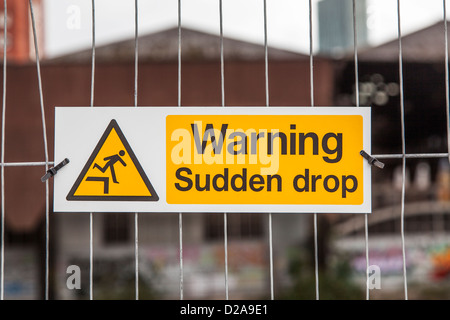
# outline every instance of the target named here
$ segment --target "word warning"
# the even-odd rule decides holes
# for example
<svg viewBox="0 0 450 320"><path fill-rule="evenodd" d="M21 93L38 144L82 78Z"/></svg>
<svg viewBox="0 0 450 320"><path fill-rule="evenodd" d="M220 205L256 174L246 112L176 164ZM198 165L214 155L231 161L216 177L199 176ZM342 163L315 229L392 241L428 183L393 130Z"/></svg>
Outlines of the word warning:
<svg viewBox="0 0 450 320"><path fill-rule="evenodd" d="M71 162L55 176L55 211L155 212L306 212L367 213L371 211L371 165L359 154L363 150L370 154L370 108L338 107L305 108L283 107L263 108L253 107L207 108L203 107L89 108L56 108L55 164L59 159L69 158ZM69 133L78 129L78 134Z"/></svg>

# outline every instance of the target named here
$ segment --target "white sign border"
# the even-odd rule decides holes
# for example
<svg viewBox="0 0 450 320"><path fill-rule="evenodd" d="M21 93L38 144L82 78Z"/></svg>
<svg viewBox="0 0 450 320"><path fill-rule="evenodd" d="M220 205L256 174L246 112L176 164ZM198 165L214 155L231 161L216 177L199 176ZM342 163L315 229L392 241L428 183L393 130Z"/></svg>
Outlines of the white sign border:
<svg viewBox="0 0 450 320"><path fill-rule="evenodd" d="M55 134L54 153L55 165L67 158L71 161L54 176L53 212L174 212L199 213L214 212L269 213L371 213L372 209L371 192L372 188L371 179L371 165L364 160L363 176L364 182L364 202L360 205L305 205L277 204L273 205L261 204L167 204L165 192L166 188L165 183L166 166L165 119L166 115L241 115L359 115L363 116L363 149L371 155L371 107L363 107L253 107L150 107L55 107ZM126 138L156 191L160 201L69 201L65 198L109 123L112 119L116 119ZM140 139L136 137L160 137L162 131L164 133L161 139L151 139L152 149L160 150L164 156L155 163L155 159L148 160L143 155L147 153L149 138Z"/></svg>

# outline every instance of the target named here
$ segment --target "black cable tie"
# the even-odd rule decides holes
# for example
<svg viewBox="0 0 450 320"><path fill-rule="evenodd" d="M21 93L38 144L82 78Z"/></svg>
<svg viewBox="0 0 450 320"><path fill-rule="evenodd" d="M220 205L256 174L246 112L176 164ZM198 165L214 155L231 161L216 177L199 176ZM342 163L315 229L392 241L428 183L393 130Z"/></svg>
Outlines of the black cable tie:
<svg viewBox="0 0 450 320"><path fill-rule="evenodd" d="M56 166L47 170L47 172L42 178L41 176L41 181L43 182L47 181L50 177L52 177L63 167L69 163L69 159L67 158L66 158Z"/></svg>
<svg viewBox="0 0 450 320"><path fill-rule="evenodd" d="M361 150L360 153L368 162L369 164L377 167L381 169L385 168L384 167L384 163L381 162L375 158L371 156L366 152L363 150Z"/></svg>

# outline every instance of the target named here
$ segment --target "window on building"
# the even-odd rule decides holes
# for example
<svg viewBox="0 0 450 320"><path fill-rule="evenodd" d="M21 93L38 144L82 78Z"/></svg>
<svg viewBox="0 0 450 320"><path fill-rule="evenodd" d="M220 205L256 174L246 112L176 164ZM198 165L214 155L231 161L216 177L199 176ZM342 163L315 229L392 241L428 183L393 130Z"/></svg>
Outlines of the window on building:
<svg viewBox="0 0 450 320"><path fill-rule="evenodd" d="M227 233L228 239L249 239L261 237L263 234L263 223L262 219L263 215L259 214L245 213L239 214L233 213L231 214L227 214ZM224 218L223 214L207 214L205 217L204 232L206 240L222 240L224 236Z"/></svg>

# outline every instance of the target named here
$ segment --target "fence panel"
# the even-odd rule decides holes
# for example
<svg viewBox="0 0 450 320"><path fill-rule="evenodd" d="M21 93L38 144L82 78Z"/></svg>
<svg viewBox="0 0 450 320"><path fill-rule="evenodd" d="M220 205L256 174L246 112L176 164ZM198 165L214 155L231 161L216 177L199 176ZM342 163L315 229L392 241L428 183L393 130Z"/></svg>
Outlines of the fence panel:
<svg viewBox="0 0 450 320"><path fill-rule="evenodd" d="M450 150L449 113L448 34L447 29L446 0L442 1L443 30L442 39L445 48L443 65L445 94L445 111L440 115L446 119L446 150L438 152L407 152L407 130L408 108L405 87L404 53L402 28L403 8L400 0L396 0L396 20L397 33L395 42L398 52L398 105L399 121L396 125L400 133L401 153L374 154L373 157L381 161L401 161L400 184L401 188L398 214L400 226L403 297L408 300L408 276L407 238L405 234L406 209L407 205L408 161L415 159L431 160L440 158L448 162ZM9 185L5 181L5 171L9 168L21 168L36 167L41 168L44 175L55 163L49 159L49 146L47 140L47 125L45 111L55 106L45 105L44 88L51 90L45 86L41 72L41 61L38 35L33 7L33 0L29 0L29 10L34 47L34 59L37 75L37 99L40 108L43 151L43 161L27 159L20 161L6 161L5 141L14 141L16 137L12 136L6 138L8 97L10 93L8 85L10 71L16 71L8 65L8 19L4 18L3 58L2 142L1 147L1 259L0 282L0 300L9 299L5 294L6 281L5 270L7 238L5 228L8 224L5 219L7 212L6 203L17 200L5 197ZM310 107L321 107L320 96L323 90L319 82L326 67L321 64L324 57L316 54L315 42L318 25L314 25L316 14L317 2L308 0L308 41L309 51L306 56L308 69L309 92L307 96ZM237 268L232 253L236 240L232 239L230 226L236 219L236 215L224 212L220 223L212 218L209 223L222 227L221 251L216 248L209 249L217 259L223 259L223 284L218 285L222 289L225 299L233 298L229 291L231 286L235 286L235 276L230 274L230 270ZM148 220L156 216L135 212L133 216L133 271L134 279L126 279L133 282L134 299L139 300L142 296L143 274L147 274L147 265L142 258L142 252L147 250L142 244L142 239L147 236ZM178 295L181 300L186 298L185 290L189 290L188 297L193 296L191 284L185 279L186 267L191 268L191 247L186 248L186 227L193 229L190 215L180 212L176 217L178 225L173 227L177 229L178 248L171 248L177 253L179 278L178 283ZM279 62L271 60L269 43L270 9L273 3L267 0L263 0L261 7L263 19L261 26L263 37L261 66L263 66L262 79L265 107L277 107L271 102L280 98L276 95L269 95L275 91L271 76L271 67ZM228 17L224 15L224 4L222 0L217 0L217 6L219 56L219 86L220 106L225 108L231 105L237 91L230 94L227 71L227 65L234 62L226 60L227 40L224 34L224 25ZM141 79L149 74L139 71L144 67L140 57L141 48L140 19L140 2L135 0L133 4L134 8L133 71L133 85L129 96L134 98L130 107L144 106L140 102L146 94ZM176 94L177 106L181 108L187 82L183 81L191 65L183 60L184 54L192 54L189 48L183 47L184 35L188 30L183 27L183 2L178 0L176 30L177 35L176 56ZM352 50L352 58L345 57L345 61L353 63L354 106L359 107L364 105L362 87L361 47L358 43L358 7L363 1L351 0ZM51 251L51 240L59 235L51 232L50 180L45 180L43 185L45 197L44 202L45 230L44 234L45 250L43 254L45 262L44 283L44 299L50 299L53 283L52 256L57 254ZM265 294L272 299L277 299L275 272L279 252L275 251L274 244L279 236L276 232L277 217L271 213L263 216L266 220L262 223L265 228L265 247L268 252L268 279L260 281L268 283ZM98 27L96 17L99 13L96 9L96 0L91 0L91 17L92 24L90 54L90 107L102 107L96 100L98 92L98 73L104 71L97 61L96 31ZM317 300L327 293L321 291L320 248L320 240L328 230L321 230L318 213L311 213L312 225L308 227L312 233L314 281L314 295ZM104 215L89 213L89 299L95 299L96 278L94 242L101 236L96 234L100 228L104 228L103 219L107 219ZM365 296L368 301L371 297L371 286L370 282L371 270L369 244L369 228L371 216L366 214L362 223L365 266ZM8 1L4 0L4 16L8 18ZM374 167L373 176L378 175L378 169ZM199 7L199 15L198 19L202 19ZM216 237L215 233L211 233L210 237ZM100 222L99 226L94 225L96 221ZM216 251L220 252L220 258Z"/></svg>

